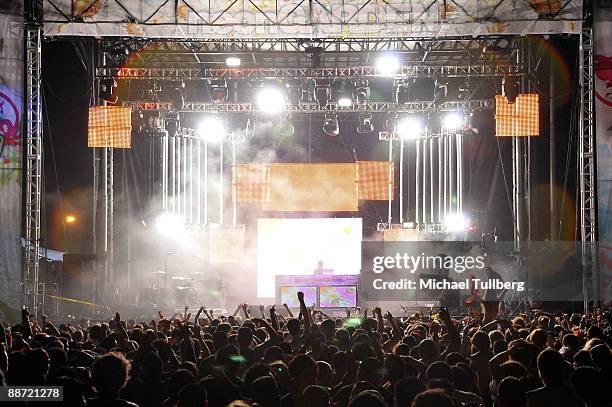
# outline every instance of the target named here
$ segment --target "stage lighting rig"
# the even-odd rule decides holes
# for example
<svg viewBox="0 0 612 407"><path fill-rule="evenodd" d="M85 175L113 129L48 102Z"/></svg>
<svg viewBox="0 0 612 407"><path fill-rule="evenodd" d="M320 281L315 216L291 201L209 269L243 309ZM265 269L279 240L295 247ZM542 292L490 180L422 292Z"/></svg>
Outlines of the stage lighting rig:
<svg viewBox="0 0 612 407"><path fill-rule="evenodd" d="M319 108L321 109L326 107L330 100L331 94L331 89L329 81L320 80L315 83L315 89L314 96L315 94L315 99Z"/></svg>
<svg viewBox="0 0 612 407"><path fill-rule="evenodd" d="M395 86L395 102L399 105L404 104L410 101L409 98L409 86L407 82L405 81L396 81Z"/></svg>
<svg viewBox="0 0 612 407"><path fill-rule="evenodd" d="M370 113L361 113L359 116L359 123L356 129L357 133L360 134L366 134L370 133L374 131L374 127L372 121L372 114Z"/></svg>
<svg viewBox="0 0 612 407"><path fill-rule="evenodd" d="M118 98L115 93L115 89L117 88L117 81L113 78L108 79L104 79L100 80L99 85L100 85L99 89L99 97L106 102L112 104L117 104Z"/></svg>
<svg viewBox="0 0 612 407"><path fill-rule="evenodd" d="M284 110L286 103L285 94L277 87L269 85L266 85L258 91L256 98L257 105L259 109L266 113L273 114L279 113Z"/></svg>
<svg viewBox="0 0 612 407"><path fill-rule="evenodd" d="M354 100L359 104L362 105L366 103L370 96L370 89L368 81L364 79L360 80L356 80L354 86L354 90L352 95Z"/></svg>
<svg viewBox="0 0 612 407"><path fill-rule="evenodd" d="M395 55L387 53L379 56L376 62L376 69L379 74L384 75L392 75L396 73L400 70L400 63L399 58Z"/></svg>
<svg viewBox="0 0 612 407"><path fill-rule="evenodd" d="M327 113L324 118L323 131L329 136L334 137L338 135L339 133L339 124L337 119L337 115L334 113Z"/></svg>
<svg viewBox="0 0 612 407"><path fill-rule="evenodd" d="M463 125L463 117L460 113L452 112L445 115L442 120L442 124L443 128L447 130L456 131L460 129Z"/></svg>
<svg viewBox="0 0 612 407"><path fill-rule="evenodd" d="M353 102L352 97L352 90L351 86L349 82L345 80L340 82L340 87L337 91L337 103L339 107L351 107Z"/></svg>
<svg viewBox="0 0 612 407"><path fill-rule="evenodd" d="M239 67L241 64L241 59L238 57L227 57L225 61L227 67Z"/></svg>
<svg viewBox="0 0 612 407"><path fill-rule="evenodd" d="M181 110L184 108L185 100L185 81L180 82L173 85L175 86L171 89L170 95L171 93L171 101L173 106L175 110Z"/></svg>
<svg viewBox="0 0 612 407"><path fill-rule="evenodd" d="M404 140L417 139L421 137L424 131L425 127L421 118L414 115L408 115L399 119L399 120L396 126L396 132L400 138Z"/></svg>
<svg viewBox="0 0 612 407"><path fill-rule="evenodd" d="M315 47L310 46L306 47L305 52L310 63L310 67L315 69L320 68L321 68L322 64L322 58L323 48L321 47Z"/></svg>
<svg viewBox="0 0 612 407"><path fill-rule="evenodd" d="M519 87L519 83L516 78L506 77L502 77L502 95L506 98L509 103L514 103L520 91Z"/></svg>
<svg viewBox="0 0 612 407"><path fill-rule="evenodd" d="M212 143L219 143L223 141L226 135L226 129L225 125L221 119L215 115L211 115L204 118L200 123L197 130L199 136L207 142Z"/></svg>
<svg viewBox="0 0 612 407"><path fill-rule="evenodd" d="M286 98L289 104L294 107L300 104L302 98L303 90L301 80L294 80L287 83Z"/></svg>
<svg viewBox="0 0 612 407"><path fill-rule="evenodd" d="M228 94L228 88L226 80L211 80L209 83L209 87L211 99L213 103L223 103L227 100Z"/></svg>

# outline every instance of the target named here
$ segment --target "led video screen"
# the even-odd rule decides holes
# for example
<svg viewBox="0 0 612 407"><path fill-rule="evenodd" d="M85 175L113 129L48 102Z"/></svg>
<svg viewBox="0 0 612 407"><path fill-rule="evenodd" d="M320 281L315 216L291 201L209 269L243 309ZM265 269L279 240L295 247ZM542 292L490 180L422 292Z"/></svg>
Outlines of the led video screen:
<svg viewBox="0 0 612 407"><path fill-rule="evenodd" d="M319 305L322 308L332 308L357 307L357 286L322 286L318 288L320 292Z"/></svg>
<svg viewBox="0 0 612 407"><path fill-rule="evenodd" d="M316 298L317 296L316 287L288 287L280 287L280 293L281 303L286 304L290 307L298 307L300 306L299 302L297 298L297 292L301 290L304 294L304 300L306 305L310 306L317 303Z"/></svg>

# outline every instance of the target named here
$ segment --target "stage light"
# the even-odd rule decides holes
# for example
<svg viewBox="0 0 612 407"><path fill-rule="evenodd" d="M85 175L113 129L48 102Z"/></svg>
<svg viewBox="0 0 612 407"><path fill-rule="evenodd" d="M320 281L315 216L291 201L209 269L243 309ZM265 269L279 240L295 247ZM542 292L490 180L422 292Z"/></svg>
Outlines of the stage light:
<svg viewBox="0 0 612 407"><path fill-rule="evenodd" d="M352 99L348 97L342 97L338 99L338 103L337 101L339 107L351 107L352 105Z"/></svg>
<svg viewBox="0 0 612 407"><path fill-rule="evenodd" d="M273 87L263 87L259 92L257 96L257 104L259 108L266 113L272 114L281 112L285 107L285 96L280 90Z"/></svg>
<svg viewBox="0 0 612 407"><path fill-rule="evenodd" d="M185 232L185 227L184 220L176 214L168 213L163 213L158 215L155 221L155 226L158 233L165 236L172 237L178 237Z"/></svg>
<svg viewBox="0 0 612 407"><path fill-rule="evenodd" d="M317 103L319 108L323 108L326 107L330 99L331 91L330 84L325 82L317 82L315 88L315 99Z"/></svg>
<svg viewBox="0 0 612 407"><path fill-rule="evenodd" d="M228 95L227 82L224 80L214 80L210 82L210 90L211 100L215 103L222 103L226 101Z"/></svg>
<svg viewBox="0 0 612 407"><path fill-rule="evenodd" d="M222 142L225 137L226 130L224 124L220 118L214 116L210 116L201 121L198 128L198 134L201 138L210 143L218 143Z"/></svg>
<svg viewBox="0 0 612 407"><path fill-rule="evenodd" d="M77 219L75 215L70 214L65 216L64 221L66 224L70 224L75 223Z"/></svg>
<svg viewBox="0 0 612 407"><path fill-rule="evenodd" d="M301 101L302 97L303 89L302 91L301 81L292 81L287 83L286 98L289 104L294 107L299 105Z"/></svg>
<svg viewBox="0 0 612 407"><path fill-rule="evenodd" d="M239 67L241 64L241 59L237 57L227 57L225 61L227 67Z"/></svg>
<svg viewBox="0 0 612 407"><path fill-rule="evenodd" d="M365 134L370 133L374 131L374 127L372 121L372 114L362 113L359 118L360 118L360 122L356 129L358 134Z"/></svg>
<svg viewBox="0 0 612 407"><path fill-rule="evenodd" d="M329 136L334 137L338 135L339 133L339 125L336 114L330 113L325 115L325 117L323 127L323 131Z"/></svg>
<svg viewBox="0 0 612 407"><path fill-rule="evenodd" d="M100 80L99 85L99 98L110 104L117 104L118 98L115 92L117 86L117 82L113 77L108 79L104 79Z"/></svg>
<svg viewBox="0 0 612 407"><path fill-rule="evenodd" d="M462 126L462 116L458 113L448 113L443 119L442 124L445 129L450 130L457 130L461 128Z"/></svg>
<svg viewBox="0 0 612 407"><path fill-rule="evenodd" d="M468 225L467 219L461 214L460 213L454 214L447 215L444 222L446 227L447 231L452 232L460 232L465 231Z"/></svg>
<svg viewBox="0 0 612 407"><path fill-rule="evenodd" d="M408 116L399 120L396 126L396 132L400 138L406 140L411 139L415 139L419 138L422 134L424 130L424 126L422 121L420 118L412 116Z"/></svg>
<svg viewBox="0 0 612 407"><path fill-rule="evenodd" d="M356 81L354 90L352 95L354 100L359 104L364 104L369 99L370 93L370 89L368 85L368 80L362 80L360 81Z"/></svg>
<svg viewBox="0 0 612 407"><path fill-rule="evenodd" d="M502 95L506 98L509 103L513 103L515 102L520 90L520 86L518 80L515 78L504 77L502 80Z"/></svg>
<svg viewBox="0 0 612 407"><path fill-rule="evenodd" d="M376 68L379 74L386 75L394 74L399 71L400 67L400 62L398 58L394 55L390 54L386 54L379 56L376 62Z"/></svg>

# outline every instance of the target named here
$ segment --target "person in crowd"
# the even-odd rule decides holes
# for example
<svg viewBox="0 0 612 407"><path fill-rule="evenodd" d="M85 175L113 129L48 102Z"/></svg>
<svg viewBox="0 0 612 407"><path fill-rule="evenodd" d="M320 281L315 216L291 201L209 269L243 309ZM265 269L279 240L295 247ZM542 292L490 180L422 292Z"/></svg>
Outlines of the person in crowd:
<svg viewBox="0 0 612 407"><path fill-rule="evenodd" d="M216 315L202 306L193 319L187 310L167 318L161 313L153 320L125 322L119 314L101 321L83 320L55 324L45 317L35 321L24 308L19 324L0 323L0 385L59 385L64 387L64 403L52 405L130 407L329 407L466 407L491 406L506 407L575 406L600 407L612 405L611 393L606 385L612 371L612 325L609 312L598 310L593 314L550 314L540 311L514 315L512 319L498 316L489 322L478 316L451 316L446 307L426 317L420 313L396 315L377 307L371 310L349 309L344 317L333 317L305 304L303 293L298 293L299 310L290 315L286 307L277 313L274 305L252 317L247 304L238 305L235 315Z"/></svg>

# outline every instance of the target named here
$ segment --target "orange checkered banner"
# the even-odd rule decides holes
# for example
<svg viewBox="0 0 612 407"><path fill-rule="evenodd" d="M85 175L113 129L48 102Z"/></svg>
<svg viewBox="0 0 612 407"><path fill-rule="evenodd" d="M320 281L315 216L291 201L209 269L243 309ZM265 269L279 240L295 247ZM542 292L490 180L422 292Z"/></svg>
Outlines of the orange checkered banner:
<svg viewBox="0 0 612 407"><path fill-rule="evenodd" d="M270 201L263 204L263 209L269 211L316 211L323 212L346 211L358 211L357 165L353 163L327 164L303 164L291 163L289 164L271 164L270 169Z"/></svg>
<svg viewBox="0 0 612 407"><path fill-rule="evenodd" d="M95 106L89 108L88 133L88 147L131 148L131 108L119 106Z"/></svg>
<svg viewBox="0 0 612 407"><path fill-rule="evenodd" d="M496 113L495 117L496 133L496 137L519 137L540 136L539 94L519 94L513 104L509 103L503 95L496 95Z"/></svg>
<svg viewBox="0 0 612 407"><path fill-rule="evenodd" d="M388 200L393 199L394 193L394 162L384 161L357 161L358 171L358 196L360 200Z"/></svg>
<svg viewBox="0 0 612 407"><path fill-rule="evenodd" d="M238 164L233 166L233 201L239 203L262 203L270 201L270 165L260 164Z"/></svg>

